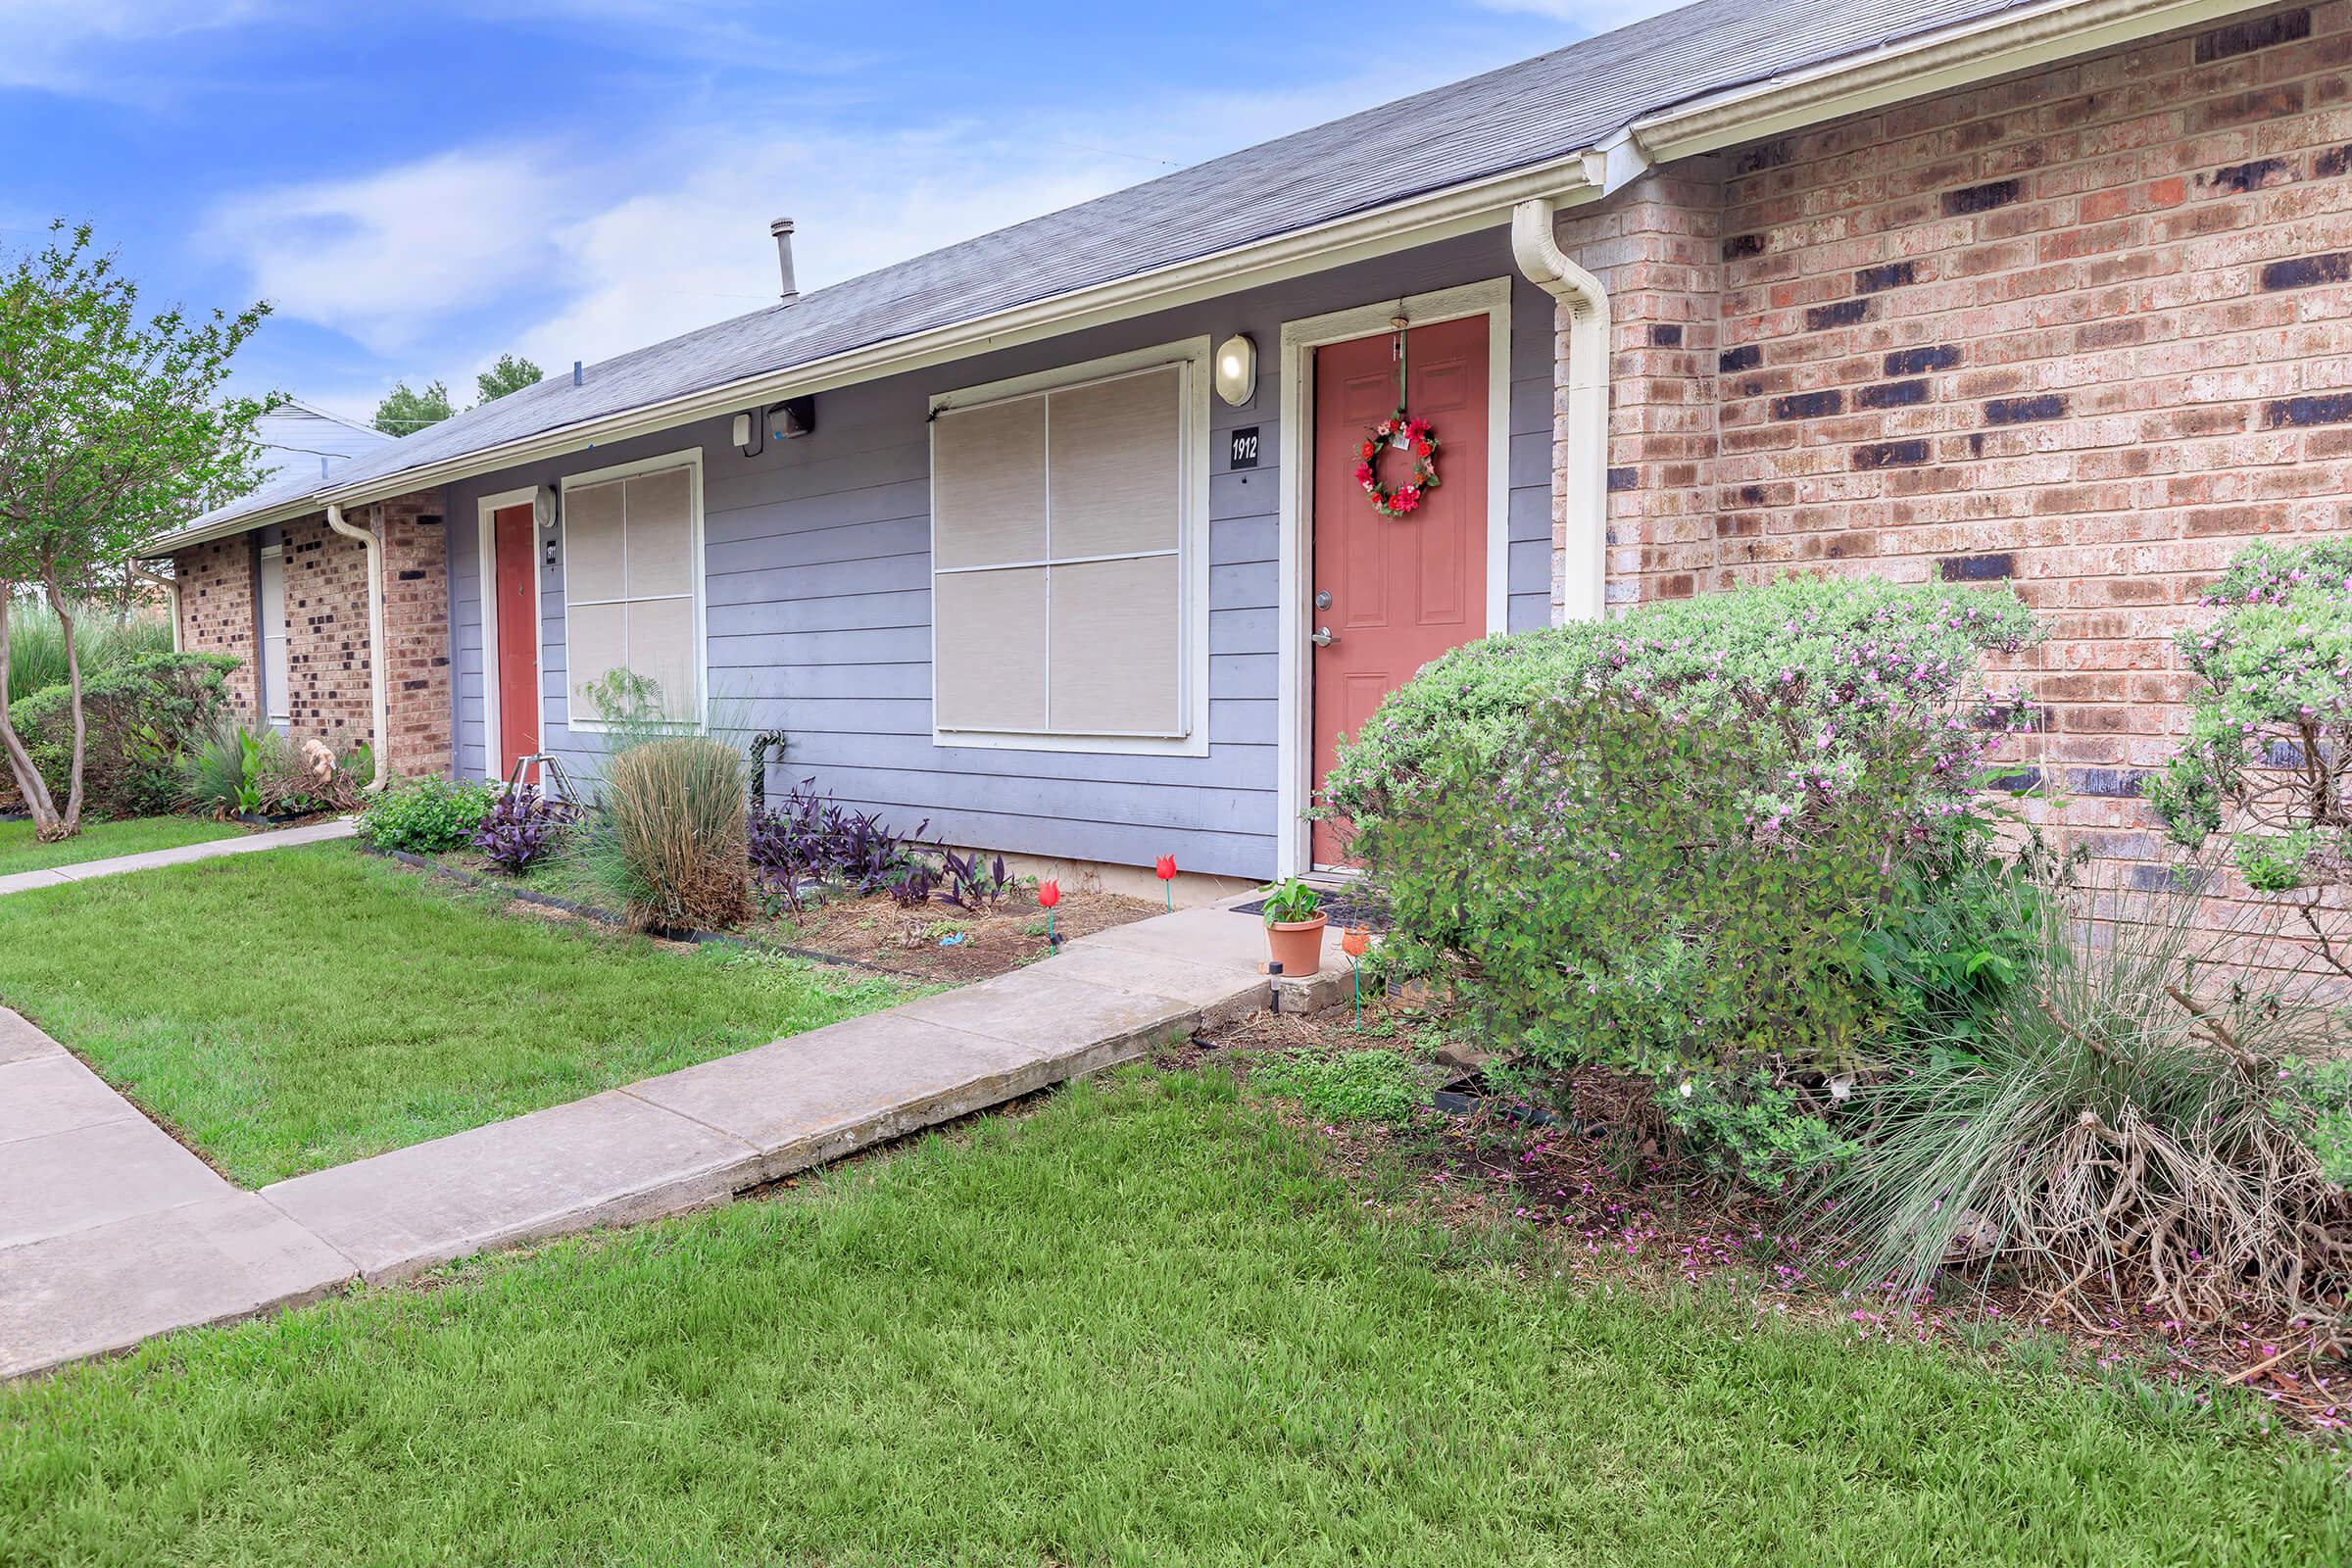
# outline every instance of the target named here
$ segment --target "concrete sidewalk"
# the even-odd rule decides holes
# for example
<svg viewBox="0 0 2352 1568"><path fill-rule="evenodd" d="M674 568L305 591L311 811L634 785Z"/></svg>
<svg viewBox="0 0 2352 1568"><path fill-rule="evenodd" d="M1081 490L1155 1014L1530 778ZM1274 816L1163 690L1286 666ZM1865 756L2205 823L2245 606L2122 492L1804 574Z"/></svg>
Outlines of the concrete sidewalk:
<svg viewBox="0 0 2352 1568"><path fill-rule="evenodd" d="M0 897L8 894L214 858L352 837L356 830L355 821L348 817L297 827L266 831L249 835L0 876Z"/></svg>
<svg viewBox="0 0 2352 1568"><path fill-rule="evenodd" d="M228 1319L312 1298L332 1289L353 1273L349 1260L257 1196L238 1190L176 1143L56 1043L14 1013L0 1008L0 1378L132 1345L168 1329Z"/></svg>
<svg viewBox="0 0 2352 1568"><path fill-rule="evenodd" d="M1261 925L1223 908L1180 911L1073 941L1060 955L997 978L551 1108L244 1193L212 1172L37 1029L2 1008L0 1015L0 1377L22 1375L132 1345L169 1329L215 1322L313 1299L354 1279L386 1283L486 1250L693 1209L883 1142L1133 1057L1266 1004ZM1318 1001L1342 994L1347 971L1334 944Z"/></svg>

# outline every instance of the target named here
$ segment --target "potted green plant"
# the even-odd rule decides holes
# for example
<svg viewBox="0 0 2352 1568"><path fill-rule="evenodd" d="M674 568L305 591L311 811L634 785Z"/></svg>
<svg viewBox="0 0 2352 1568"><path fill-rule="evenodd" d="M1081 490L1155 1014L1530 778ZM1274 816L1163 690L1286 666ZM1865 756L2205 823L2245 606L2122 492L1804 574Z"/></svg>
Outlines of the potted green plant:
<svg viewBox="0 0 2352 1568"><path fill-rule="evenodd" d="M1291 976L1311 976L1319 970L1328 915L1320 906L1320 895L1303 881L1294 877L1267 890L1262 916L1267 929L1270 964L1280 964L1282 973Z"/></svg>

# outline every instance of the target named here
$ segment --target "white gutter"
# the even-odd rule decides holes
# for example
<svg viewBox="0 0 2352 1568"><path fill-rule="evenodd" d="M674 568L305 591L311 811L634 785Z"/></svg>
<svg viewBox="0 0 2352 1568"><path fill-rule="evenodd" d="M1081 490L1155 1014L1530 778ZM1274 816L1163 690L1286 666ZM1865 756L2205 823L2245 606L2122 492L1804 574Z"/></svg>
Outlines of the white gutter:
<svg viewBox="0 0 2352 1568"><path fill-rule="evenodd" d="M1513 210L1511 231L1514 258L1523 273L1561 303L1569 316L1567 401L1564 415L1566 454L1560 500L1564 527L1562 613L1573 618L1599 618L1606 611L1606 483L1611 374L1610 313L1606 292L1598 279L1568 257L1556 241L1554 204L1539 198L1523 201Z"/></svg>
<svg viewBox="0 0 2352 1568"><path fill-rule="evenodd" d="M388 666L386 646L382 545L375 532L351 525L344 518L340 505L329 503L325 509L325 519L332 532L361 542L366 550L368 585L369 650L371 683L373 778L365 788L367 793L381 793L390 783L390 760L388 745Z"/></svg>

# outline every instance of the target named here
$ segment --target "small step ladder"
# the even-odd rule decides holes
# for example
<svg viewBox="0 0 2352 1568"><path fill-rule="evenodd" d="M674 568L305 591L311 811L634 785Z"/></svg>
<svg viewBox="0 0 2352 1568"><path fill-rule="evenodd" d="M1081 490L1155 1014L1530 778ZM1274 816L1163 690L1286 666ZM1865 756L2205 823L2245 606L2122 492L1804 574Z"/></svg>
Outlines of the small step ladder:
<svg viewBox="0 0 2352 1568"><path fill-rule="evenodd" d="M539 768L540 790L542 797L558 800L568 808L576 811L580 805L562 760L554 755L541 753L518 759L507 782L508 792L518 794L527 787L526 780L530 769L535 765Z"/></svg>

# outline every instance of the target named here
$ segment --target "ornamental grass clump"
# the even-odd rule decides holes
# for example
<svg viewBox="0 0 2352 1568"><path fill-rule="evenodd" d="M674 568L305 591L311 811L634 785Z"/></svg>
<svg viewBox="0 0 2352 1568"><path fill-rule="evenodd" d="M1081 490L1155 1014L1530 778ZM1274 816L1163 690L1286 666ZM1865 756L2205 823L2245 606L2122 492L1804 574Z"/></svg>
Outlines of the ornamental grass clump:
<svg viewBox="0 0 2352 1568"><path fill-rule="evenodd" d="M1619 620L1492 639L1437 661L1381 707L1332 775L1331 806L1354 818L1355 847L1393 906L1398 961L1448 969L1490 1035L1555 1068L1592 1064L1642 1075L1678 1102L1703 1097L1721 1112L1690 1129L1734 1135L1733 1162L1777 1185L1845 1147L1788 1121L1826 1109L1835 1085L1885 1067L1896 1040L1998 994L2001 933L1984 927L1981 884L2001 876L1976 798L1994 746L2026 720L2021 698L1984 689L1980 654L2030 643L2035 625L2009 592L1794 578L1757 589L1646 608ZM1966 988L1923 971L1920 932L1979 945L1989 956Z"/></svg>
<svg viewBox="0 0 2352 1568"><path fill-rule="evenodd" d="M749 876L747 842L748 784L744 757L723 742L704 736L682 735L639 742L607 758L592 864L606 885L622 900L633 926L649 930L722 929L738 924L746 912Z"/></svg>
<svg viewBox="0 0 2352 1568"><path fill-rule="evenodd" d="M1928 1052L1916 1064L1858 1090L1842 1121L1869 1137L1869 1157L1845 1163L1825 1186L1828 1223L1862 1247L1865 1276L1900 1296L1919 1294L1948 1268L2013 1279L2043 1294L2049 1310L2088 1317L2082 1300L2154 1305L2174 1319L2212 1323L2252 1307L2341 1320L2352 1276L2352 1205L2312 1146L2328 1108L2314 1096L2293 1094L2299 1061L2336 1041L2339 1024L2306 974L2271 974L2204 959L2228 941L2261 940L2268 932L2244 929L2219 936L2198 927L2203 873L2183 873L2175 887L2140 894L2110 888L2049 893L2025 912L2041 933L2041 961L1974 1039Z"/></svg>

